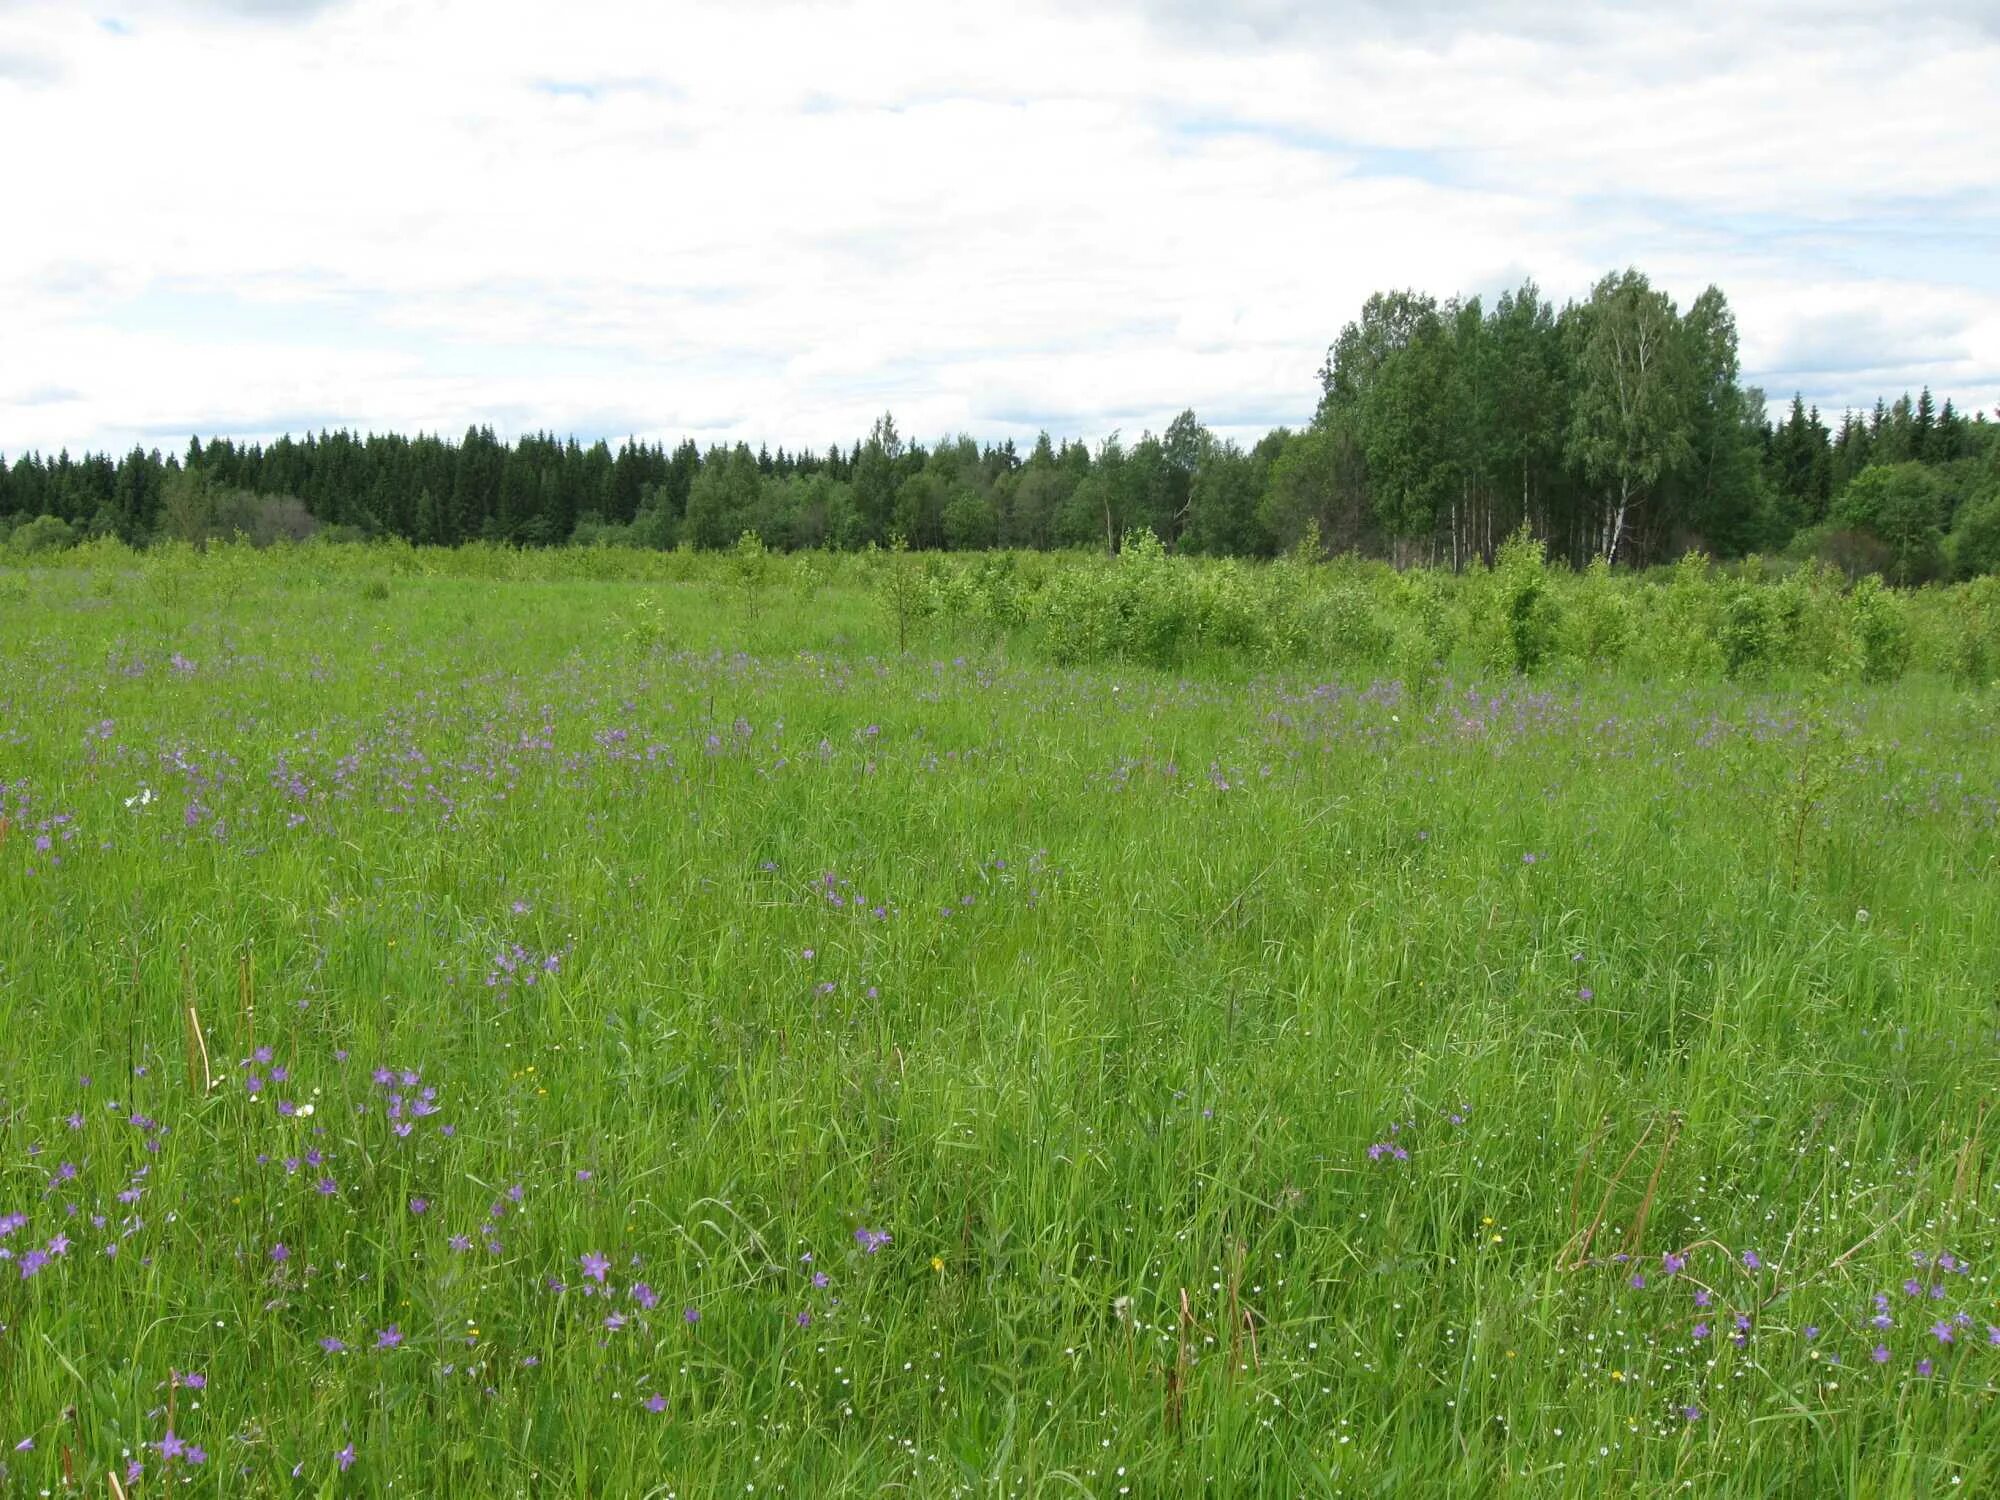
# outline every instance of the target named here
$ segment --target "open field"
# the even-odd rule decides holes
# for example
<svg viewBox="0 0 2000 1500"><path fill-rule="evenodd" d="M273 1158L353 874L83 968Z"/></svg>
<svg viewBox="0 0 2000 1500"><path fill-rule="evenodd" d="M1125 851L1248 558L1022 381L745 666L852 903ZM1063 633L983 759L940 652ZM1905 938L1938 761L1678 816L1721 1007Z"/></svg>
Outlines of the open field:
<svg viewBox="0 0 2000 1500"><path fill-rule="evenodd" d="M0 1492L292 1494L704 1495L1989 1494L2000 1488L2000 1121L2000 699L1949 595L1772 610L1749 671L1708 616L1633 604L1601 662L1589 584L1553 574L1540 676L1502 670L1480 614L1422 592L1348 659L1195 642L1171 674L939 589L897 612L895 583L724 558L689 582L479 579L307 569L224 551L0 578Z"/></svg>

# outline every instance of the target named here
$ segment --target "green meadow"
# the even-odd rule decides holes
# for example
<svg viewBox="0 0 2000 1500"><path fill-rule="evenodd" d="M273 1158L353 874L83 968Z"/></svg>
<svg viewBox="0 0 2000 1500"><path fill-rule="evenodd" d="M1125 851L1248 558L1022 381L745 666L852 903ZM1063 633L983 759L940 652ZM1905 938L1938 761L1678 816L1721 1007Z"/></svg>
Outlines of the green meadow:
<svg viewBox="0 0 2000 1500"><path fill-rule="evenodd" d="M1491 575L1396 574L1346 563L1194 564L1136 545L1120 560L388 549L127 551L99 544L0 581L0 1494L437 1496L1974 1495L2000 1490L2000 1120L2000 595L1683 568L1643 579L1567 574L1517 546Z"/></svg>

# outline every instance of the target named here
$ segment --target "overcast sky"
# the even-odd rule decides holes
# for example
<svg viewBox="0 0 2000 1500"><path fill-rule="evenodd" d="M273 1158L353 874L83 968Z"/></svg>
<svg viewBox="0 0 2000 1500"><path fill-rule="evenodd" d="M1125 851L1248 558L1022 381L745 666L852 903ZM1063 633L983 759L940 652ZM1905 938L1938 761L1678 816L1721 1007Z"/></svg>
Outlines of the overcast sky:
<svg viewBox="0 0 2000 1500"><path fill-rule="evenodd" d="M1579 7L1529 0L1292 3L1137 0L1128 5L780 4L587 0L0 0L0 451L184 446L190 431L257 437L316 428L523 432L850 443L886 408L911 437L1136 434L1190 405L1215 429L1243 436L1310 417L1323 350L1372 288L1492 294L1530 274L1560 303L1607 270L1636 263L1684 303L1712 280L1727 292L1741 326L1745 380L1835 410L1927 383L1968 410L2000 399L2000 1L1942 0L1915 12L1846 0Z"/></svg>

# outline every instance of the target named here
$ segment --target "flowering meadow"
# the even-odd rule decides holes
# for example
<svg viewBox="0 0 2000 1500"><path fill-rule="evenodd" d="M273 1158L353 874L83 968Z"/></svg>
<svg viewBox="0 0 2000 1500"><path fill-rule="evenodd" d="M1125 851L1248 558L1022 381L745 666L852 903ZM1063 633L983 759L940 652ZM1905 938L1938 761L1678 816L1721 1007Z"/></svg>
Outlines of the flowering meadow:
<svg viewBox="0 0 2000 1500"><path fill-rule="evenodd" d="M1905 650L1892 674L1865 670L1884 596L1856 609L1849 671L1776 659L1757 672L1638 670L1661 632L1635 629L1628 662L1560 650L1505 671L1466 630L1429 656L1195 655L1166 670L962 607L934 574L918 607L882 585L739 557L703 579L473 578L304 566L219 552L0 575L0 1494L308 1496L1996 1494L2000 1473L2000 689Z"/></svg>

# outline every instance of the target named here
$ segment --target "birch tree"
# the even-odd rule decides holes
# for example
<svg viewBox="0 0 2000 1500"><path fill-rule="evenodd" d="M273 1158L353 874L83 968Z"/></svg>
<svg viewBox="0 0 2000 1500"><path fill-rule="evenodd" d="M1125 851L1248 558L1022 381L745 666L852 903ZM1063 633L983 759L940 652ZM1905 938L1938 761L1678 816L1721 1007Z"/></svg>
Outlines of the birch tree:
<svg viewBox="0 0 2000 1500"><path fill-rule="evenodd" d="M1633 512L1653 496L1662 479L1691 460L1691 394L1686 346L1673 302L1634 269L1600 280L1584 310L1575 393L1568 438L1569 455L1588 481L1603 491L1603 557L1614 564Z"/></svg>

